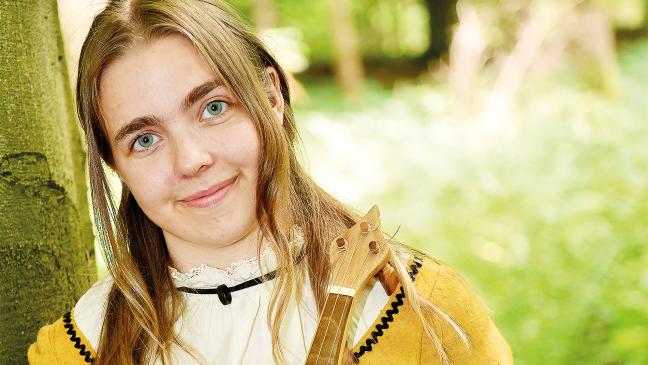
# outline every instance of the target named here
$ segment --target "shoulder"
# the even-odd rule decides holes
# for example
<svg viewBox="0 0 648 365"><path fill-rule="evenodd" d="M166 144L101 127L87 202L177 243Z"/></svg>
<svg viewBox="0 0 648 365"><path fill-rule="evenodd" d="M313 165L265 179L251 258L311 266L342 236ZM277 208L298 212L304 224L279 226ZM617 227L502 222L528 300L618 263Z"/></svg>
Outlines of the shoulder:
<svg viewBox="0 0 648 365"><path fill-rule="evenodd" d="M111 276L106 277L96 282L77 302L73 310L51 324L44 326L39 330L36 340L28 349L28 357L29 363L34 365L43 364L86 364L92 361L101 331L108 295L112 286L112 280Z"/></svg>
<svg viewBox="0 0 648 365"><path fill-rule="evenodd" d="M468 302L482 302L474 293L470 286L462 276L453 268L439 260L429 257L424 257L417 260L420 262L419 274L415 277L415 283L418 290L428 299L435 303L450 306L454 306L458 304L464 305Z"/></svg>
<svg viewBox="0 0 648 365"><path fill-rule="evenodd" d="M81 332L76 329L74 320L69 312L54 323L42 327L38 332L36 342L30 345L28 352L28 361L30 365L70 364L71 365L92 363L94 360L94 350L88 345L88 341Z"/></svg>
<svg viewBox="0 0 648 365"><path fill-rule="evenodd" d="M93 348L97 347L102 327L107 305L108 297L113 285L113 281L112 276L107 275L95 283L77 302L73 310L73 316L78 329L86 336Z"/></svg>
<svg viewBox="0 0 648 365"><path fill-rule="evenodd" d="M427 257L422 260L419 274L415 279L415 284L422 295L438 310L437 315L440 320L434 322L437 333L452 334L443 338L444 344L448 351L449 356L453 364L481 364L485 363L500 364L513 364L511 349L495 325L486 306L464 278L455 270L448 265L438 260ZM432 348L424 348L422 352L422 358L429 356L438 356ZM452 322L466 335L464 340L453 327Z"/></svg>

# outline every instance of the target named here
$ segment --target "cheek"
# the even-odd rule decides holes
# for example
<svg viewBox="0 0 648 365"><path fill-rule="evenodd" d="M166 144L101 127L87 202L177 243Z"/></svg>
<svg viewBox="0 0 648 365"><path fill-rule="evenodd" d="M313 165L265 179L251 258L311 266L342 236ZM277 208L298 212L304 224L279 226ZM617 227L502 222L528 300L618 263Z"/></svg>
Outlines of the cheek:
<svg viewBox="0 0 648 365"><path fill-rule="evenodd" d="M257 172L259 163L259 143L255 128L249 123L240 123L224 144L222 144L221 157L227 160L227 163L238 167L244 170L249 174L253 172L255 177Z"/></svg>
<svg viewBox="0 0 648 365"><path fill-rule="evenodd" d="M170 195L169 187L172 186L169 182L169 177L167 172L161 169L152 161L146 161L149 163L132 164L126 169L122 169L121 176L131 193L142 209L148 216L156 208L163 204L164 200Z"/></svg>

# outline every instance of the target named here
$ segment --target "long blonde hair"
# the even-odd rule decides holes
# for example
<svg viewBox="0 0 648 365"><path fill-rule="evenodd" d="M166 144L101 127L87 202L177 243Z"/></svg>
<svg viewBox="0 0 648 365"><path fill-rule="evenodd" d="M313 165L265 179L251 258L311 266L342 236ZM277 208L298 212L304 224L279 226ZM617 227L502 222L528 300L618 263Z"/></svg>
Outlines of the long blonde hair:
<svg viewBox="0 0 648 365"><path fill-rule="evenodd" d="M158 358L164 363L169 362L172 344L191 352L173 332L173 326L183 311L182 297L175 287L167 269L170 259L161 230L141 210L124 184L119 208L115 207L102 163L112 166L113 160L100 109L99 84L104 68L133 48L169 34L179 34L189 39L212 69L248 112L254 122L260 141L260 163L256 196L257 200L256 215L265 236L269 238L278 263L277 280L268 311L268 323L271 329L274 361L284 362L279 335L279 329L292 292L298 288L299 282L287 230L280 224L279 211L287 212L290 224L301 226L304 237L305 261L316 303L320 312L324 304L330 271L327 250L327 243L340 232L358 221L358 214L322 190L299 165L295 151L295 142L298 137L290 101L287 79L281 68L259 40L227 5L220 1L124 0L111 2L94 20L80 54L76 94L78 113L86 137L93 210L104 257L114 282L109 298L97 355L98 361L104 364L147 364ZM447 319L460 331L454 322L420 296L408 275L404 263L413 253L404 246L394 242L394 248L402 259L394 266L408 298L421 320L425 330L438 352L442 363L450 362L431 324L431 318L434 313ZM283 122L278 120L269 100L271 83L265 72L268 66L277 71L284 106Z"/></svg>

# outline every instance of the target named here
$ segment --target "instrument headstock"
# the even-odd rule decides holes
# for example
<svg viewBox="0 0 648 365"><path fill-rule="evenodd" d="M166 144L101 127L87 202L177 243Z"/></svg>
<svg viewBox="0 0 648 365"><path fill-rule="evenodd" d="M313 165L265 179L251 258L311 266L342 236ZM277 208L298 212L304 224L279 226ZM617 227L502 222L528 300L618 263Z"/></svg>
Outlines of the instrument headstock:
<svg viewBox="0 0 648 365"><path fill-rule="evenodd" d="M380 223L380 213L378 207L374 205L369 211L359 222L336 237L330 245L329 250L331 265L331 271L330 292L336 292L353 296L355 292L364 286L368 280L379 272L387 263L391 256L391 250L382 233Z"/></svg>
<svg viewBox="0 0 648 365"><path fill-rule="evenodd" d="M331 265L331 278L326 299L312 344L305 365L330 364L338 365L346 363L345 354L351 354L344 351L347 341L349 322L355 303L355 293L365 286L368 280L384 268L392 256L392 251L381 230L380 223L380 214L378 209L375 205L359 222L336 237L329 246L329 253Z"/></svg>

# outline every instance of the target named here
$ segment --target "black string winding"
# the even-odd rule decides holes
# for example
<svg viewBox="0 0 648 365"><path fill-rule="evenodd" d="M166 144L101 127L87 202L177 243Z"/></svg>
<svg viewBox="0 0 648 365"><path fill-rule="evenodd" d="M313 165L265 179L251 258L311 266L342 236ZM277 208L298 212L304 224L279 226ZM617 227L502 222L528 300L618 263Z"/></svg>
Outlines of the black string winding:
<svg viewBox="0 0 648 365"><path fill-rule="evenodd" d="M390 323L394 321L394 317L399 311L399 307L404 304L405 295L402 285L400 288L400 292L396 294L394 301L391 304L391 308L386 311L385 315L381 318L380 323L376 324L375 329L370 334L369 338L366 339L365 344L360 346L359 351L353 353L353 358L356 363L358 363L360 358L364 353L372 351L374 345L376 345L380 336L383 336L385 330L389 328ZM410 267L408 274L412 280L415 280L415 275L418 274L419 270L422 266L422 260L416 257Z"/></svg>
<svg viewBox="0 0 648 365"><path fill-rule="evenodd" d="M63 316L64 328L68 329L66 332L70 337L70 341L74 342L74 347L79 350L79 354L84 357L84 361L87 363L95 363L95 358L91 358L91 351L87 350L85 345L81 343L81 338L77 337L76 332L72 323L71 316L71 312L67 311Z"/></svg>

